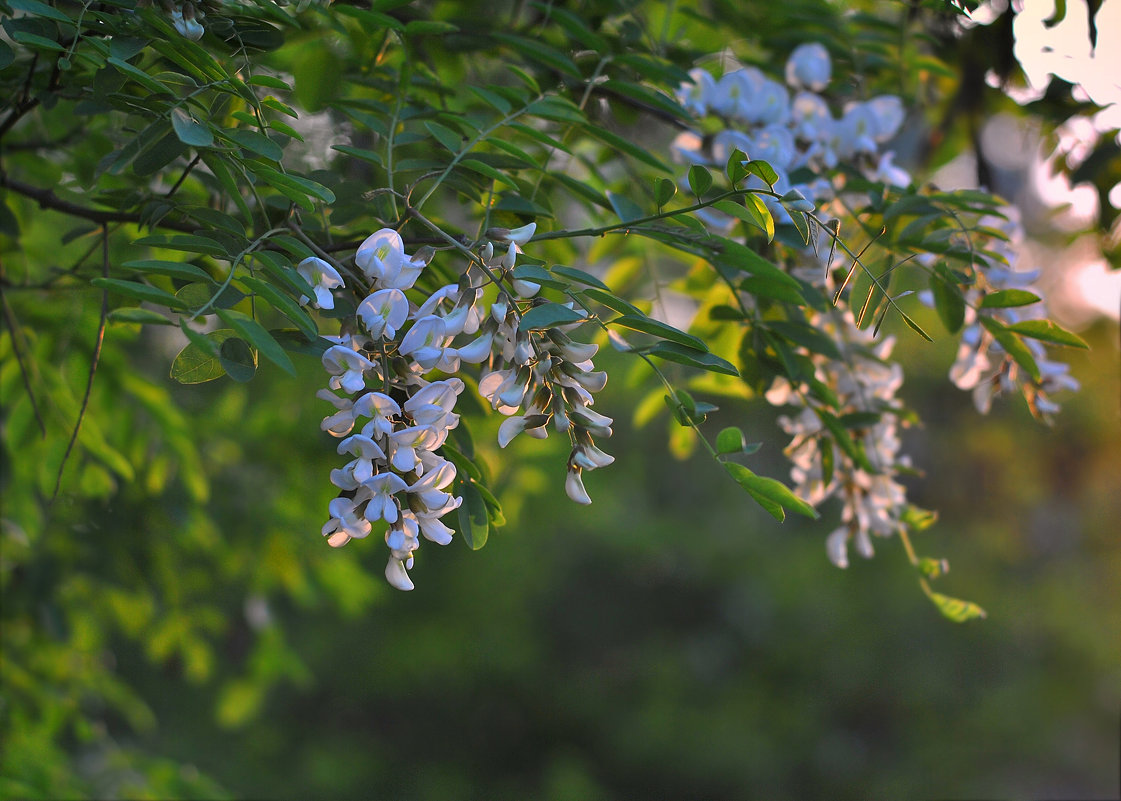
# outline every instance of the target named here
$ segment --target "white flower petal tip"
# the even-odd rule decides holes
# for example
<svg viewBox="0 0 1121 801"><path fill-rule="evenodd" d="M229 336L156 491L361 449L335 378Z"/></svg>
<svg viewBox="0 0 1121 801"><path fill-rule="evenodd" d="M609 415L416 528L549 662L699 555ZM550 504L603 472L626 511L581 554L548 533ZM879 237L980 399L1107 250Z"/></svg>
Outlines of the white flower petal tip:
<svg viewBox="0 0 1121 801"><path fill-rule="evenodd" d="M410 591L414 589L414 585L409 577L404 564L401 560L391 557L388 561L385 571L385 575L388 582L395 588L402 591Z"/></svg>
<svg viewBox="0 0 1121 801"><path fill-rule="evenodd" d="M584 505L592 504L592 501L585 488L582 481L581 471L578 469L568 470L565 486L566 493L570 499L577 503Z"/></svg>
<svg viewBox="0 0 1121 801"><path fill-rule="evenodd" d="M335 548L339 548L350 542L352 538L344 531L337 531L327 536L327 541L330 547Z"/></svg>
<svg viewBox="0 0 1121 801"><path fill-rule="evenodd" d="M843 569L848 567L847 543L849 535L848 527L841 527L832 532L826 539L826 550L829 560L836 566Z"/></svg>
<svg viewBox="0 0 1121 801"><path fill-rule="evenodd" d="M534 222L510 231L507 236L507 240L519 246L523 246L531 240L536 230L536 223Z"/></svg>

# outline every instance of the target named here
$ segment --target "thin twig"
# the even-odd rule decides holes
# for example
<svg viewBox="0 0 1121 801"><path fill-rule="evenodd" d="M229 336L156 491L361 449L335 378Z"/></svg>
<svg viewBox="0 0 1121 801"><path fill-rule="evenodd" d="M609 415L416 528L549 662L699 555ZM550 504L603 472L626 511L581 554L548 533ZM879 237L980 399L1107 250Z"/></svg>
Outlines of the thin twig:
<svg viewBox="0 0 1121 801"><path fill-rule="evenodd" d="M176 182L166 194L165 197L171 198L180 187L193 170L195 166L199 163L202 157L201 153L198 153L186 167L182 174Z"/></svg>
<svg viewBox="0 0 1121 801"><path fill-rule="evenodd" d="M55 486L51 498L52 504L57 497L60 489L65 466L69 458L79 433L90 398L94 379L99 362L106 327L108 312L108 289L103 289L98 329L85 392L79 411L78 417L58 471ZM109 233L107 225L103 225L103 243L102 247L103 265L102 273L105 279L109 279Z"/></svg>
<svg viewBox="0 0 1121 801"><path fill-rule="evenodd" d="M4 294L0 294L0 300L2 304L4 319L10 330L13 350L18 364L23 382L35 416L44 437L46 436L46 427L33 392L30 379L17 336L18 324Z"/></svg>

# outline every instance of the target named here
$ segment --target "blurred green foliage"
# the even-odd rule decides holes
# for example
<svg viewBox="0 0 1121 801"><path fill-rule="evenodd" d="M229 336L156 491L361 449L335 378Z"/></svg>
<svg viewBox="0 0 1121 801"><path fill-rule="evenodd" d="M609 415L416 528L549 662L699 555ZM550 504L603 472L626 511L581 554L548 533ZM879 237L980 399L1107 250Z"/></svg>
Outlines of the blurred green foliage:
<svg viewBox="0 0 1121 801"><path fill-rule="evenodd" d="M6 284L4 302L18 309L20 324L0 334L3 445L0 545L0 798L252 798L424 799L1116 797L1121 705L1121 551L1118 546L1117 328L1104 322L1084 333L1094 350L1072 360L1084 390L1068 401L1054 429L1039 428L1020 405L1007 404L984 418L945 379L953 342L903 337L896 355L909 367L905 395L928 427L908 430L904 449L926 473L908 487L916 504L940 509L941 523L919 536L922 552L948 556L954 572L939 582L980 602L990 618L970 627L950 626L918 592L899 542L879 542L880 557L839 572L825 560L821 523L771 520L709 460L695 455L661 402L651 420L645 369L611 353L601 365L617 376L602 394L602 408L618 410L617 466L587 479L596 503L576 510L560 486L561 443L517 440L506 452L493 446L495 421L474 431L509 520L477 554L460 543L419 553L426 580L416 593L395 593L382 581L384 555L376 541L331 551L318 534L330 496L335 443L320 431L322 370L316 358L295 355L295 379L269 366L247 384L174 385L167 368L183 342L176 329L119 322L110 324L78 445L52 498L88 375L102 293L88 288L43 293ZM851 18L826 3L728 3L680 4L698 46L729 47L748 62L767 63L804 40L827 40L855 83L864 72L930 58L873 17ZM20 253L4 256L12 273L72 264L100 243L95 231L72 234L66 218L23 202L8 209L20 232ZM767 475L786 472L770 406L727 395L727 387L708 375L693 392L722 406L706 425L744 427ZM311 110L332 102L340 55L310 39L290 43L274 60L294 75L298 102ZM933 164L969 146L972 119L1009 101L963 80L983 97L953 95L927 111L944 122ZM975 67L961 53L1000 57L1005 51L947 37L934 41L945 62L921 61L948 86ZM663 29L661 4L623 4L639 21L614 32L621 39ZM101 143L95 134L75 144L76 162L92 172ZM23 385L22 358L49 401L36 411ZM432 20L465 16L458 3L423 6ZM438 65L446 82L471 68L444 55ZM581 11L596 19L614 5L589 2ZM39 163L47 185L62 176Z"/></svg>

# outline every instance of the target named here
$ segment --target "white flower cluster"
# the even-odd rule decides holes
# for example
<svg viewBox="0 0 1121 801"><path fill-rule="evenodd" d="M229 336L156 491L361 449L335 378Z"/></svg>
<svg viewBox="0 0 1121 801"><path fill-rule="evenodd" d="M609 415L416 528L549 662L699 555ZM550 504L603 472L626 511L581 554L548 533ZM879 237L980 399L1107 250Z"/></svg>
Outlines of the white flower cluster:
<svg viewBox="0 0 1121 801"><path fill-rule="evenodd" d="M894 95L881 95L866 101L848 103L840 116L835 118L821 93L829 84L832 66L827 49L817 42L796 47L786 64L786 86L765 76L758 68L746 67L727 72L718 80L701 67L689 72L693 82L681 85L677 95L682 105L699 118L715 116L718 128L708 145L700 132L681 133L671 146L677 156L688 163L723 167L734 150L739 148L749 159L766 161L779 176L772 190L781 197L793 191L817 205L833 199L836 186L824 174L842 162L861 170L867 178L898 186L910 185L911 177L893 163L894 153L879 151L881 145L894 137L904 120L903 102ZM789 214L774 196L762 195L777 223L790 222ZM712 225L731 225L732 219L709 211L703 216ZM770 188L754 175L745 186L750 189Z"/></svg>
<svg viewBox="0 0 1121 801"><path fill-rule="evenodd" d="M1046 421L1061 408L1050 396L1061 390L1078 390L1080 385L1069 373L1069 365L1048 359L1044 346L1037 340L1029 338L1022 339L1039 369L1041 379L1037 382L1000 344L980 323L979 317L985 315L1005 326L1042 317L1046 309L1040 289L1034 285L1040 274L1038 270L1017 270L1017 245L1023 240L1023 230L1017 211L1012 207L1005 207L999 216L984 216L977 222L977 229L997 231L1000 236L991 236L984 242L974 242L973 247L980 245L996 257L978 259L978 282L965 292L965 322L957 355L948 376L962 390L972 390L973 403L981 413L988 414L994 398L1000 394L1018 392L1023 394L1033 414ZM1002 308L982 308L983 299L991 293L1003 290L1029 290L1041 300L1018 306ZM931 293L921 295L925 304L934 305Z"/></svg>
<svg viewBox="0 0 1121 801"><path fill-rule="evenodd" d="M888 361L895 340L891 336L875 343L871 331L858 329L849 310L836 310L830 315L815 313L808 322L831 336L842 351L843 359L837 360L815 353L815 379L835 395L837 403L829 407L840 413L839 424L847 427L855 449L864 455L864 466L843 448L834 445L834 435L823 421L822 414L832 414L811 397L805 384L795 386L784 378L777 378L765 397L771 404L802 407L797 416L781 416L778 423L794 438L784 452L793 463L791 474L796 494L814 506L837 494L843 499L842 525L828 536L826 543L827 555L838 567L848 567L848 540L854 540L858 552L867 559L873 555L871 534L888 537L902 529L901 516L906 508L905 488L895 480L900 467L909 467L909 458L899 455L899 406L894 397L904 378L900 364Z"/></svg>
<svg viewBox="0 0 1121 801"><path fill-rule="evenodd" d="M337 451L353 458L330 476L340 493L329 505L330 518L321 531L334 548L370 534L378 520L388 525L385 537L390 553L385 575L393 586L406 591L414 587L408 573L421 536L440 545L450 543L453 532L440 518L460 507L464 499L447 491L456 477L456 467L438 452L460 420L453 407L465 384L456 374L465 365L481 365L479 391L498 411L511 417L500 427L499 444L504 448L521 430L540 438L551 421L574 441L566 487L574 501L591 503L582 485L581 471L607 465L614 459L594 446L593 435L610 436L612 420L591 410L592 393L605 386L606 374L592 372L591 358L598 346L576 343L556 327L538 331L521 330L519 302L531 302L541 286L511 277L519 248L533 236L535 224L517 230L493 229L487 234L507 247L498 255L489 241L457 283L443 286L413 302L405 292L420 293L415 285L435 251L428 247L410 257L398 232L384 228L366 239L355 254L355 264L368 282L369 292L321 360L331 379L318 395L336 408L322 423L322 429L341 439ZM322 309L334 308L333 290L344 286L341 274L327 262L312 256L299 264L298 272L312 286L315 297L301 299ZM483 301L486 284L500 281L496 299Z"/></svg>
<svg viewBox="0 0 1121 801"><path fill-rule="evenodd" d="M172 25L179 34L194 41L200 40L206 31L199 20L204 16L198 11L193 3L187 2L178 5L169 7L167 12Z"/></svg>

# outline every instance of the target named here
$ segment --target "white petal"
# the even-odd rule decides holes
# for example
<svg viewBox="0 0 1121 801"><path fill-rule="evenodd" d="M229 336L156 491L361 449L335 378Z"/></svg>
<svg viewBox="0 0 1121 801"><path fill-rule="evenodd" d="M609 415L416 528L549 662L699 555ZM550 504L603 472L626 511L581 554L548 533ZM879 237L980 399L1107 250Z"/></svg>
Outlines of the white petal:
<svg viewBox="0 0 1121 801"><path fill-rule="evenodd" d="M586 505L592 502L583 485L580 469L568 471L565 487L567 496L575 502Z"/></svg>
<svg viewBox="0 0 1121 801"><path fill-rule="evenodd" d="M388 582L394 587L399 590L406 591L410 591L414 589L414 585L409 577L404 564L401 560L391 557L388 561L385 571L385 575Z"/></svg>

